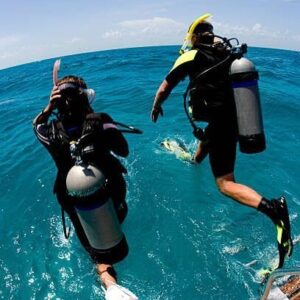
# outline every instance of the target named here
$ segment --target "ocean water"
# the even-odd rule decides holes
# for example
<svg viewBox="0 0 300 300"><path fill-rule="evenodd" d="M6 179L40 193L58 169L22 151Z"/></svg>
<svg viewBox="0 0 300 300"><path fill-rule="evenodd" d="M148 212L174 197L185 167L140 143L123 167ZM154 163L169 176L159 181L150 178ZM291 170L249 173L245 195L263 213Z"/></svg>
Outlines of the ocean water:
<svg viewBox="0 0 300 300"><path fill-rule="evenodd" d="M277 256L275 229L269 220L254 210L240 205L218 193L207 159L198 167L182 161L160 148L159 143L166 138L179 138L193 152L197 144L183 110L182 97L187 81L180 83L164 105L165 115L154 125L150 120L150 111L156 90L177 56L178 46L114 50L63 57L60 76L71 74L82 76L98 95L93 109L111 114L115 120L135 126L144 131L143 135L126 134L130 147L130 156L122 161L129 171L127 176L129 213L123 228L130 246L129 256L122 262L116 265L120 283L133 291L142 299L258 299L261 291L258 269L276 261ZM73 231L70 240L64 240L59 207L51 190L56 171L53 162L45 149L37 141L32 130L31 121L47 103L52 85L52 69L54 58L11 68L0 71L0 192L0 299L104 299L93 264L81 247ZM299 209L300 205L300 123L299 52L257 48L250 48L248 55L260 72L260 88L267 142L267 151L254 155L238 154L236 165L236 179L254 188L268 198L286 195L289 207L293 237L296 241L293 257L285 262L288 268L300 267L299 241L300 235Z"/></svg>

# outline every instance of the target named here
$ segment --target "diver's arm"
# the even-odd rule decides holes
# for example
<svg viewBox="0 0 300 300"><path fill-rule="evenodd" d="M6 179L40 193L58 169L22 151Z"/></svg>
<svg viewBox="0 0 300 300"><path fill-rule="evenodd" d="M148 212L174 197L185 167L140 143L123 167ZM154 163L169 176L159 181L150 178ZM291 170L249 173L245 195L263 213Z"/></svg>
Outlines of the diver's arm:
<svg viewBox="0 0 300 300"><path fill-rule="evenodd" d="M167 99L172 90L172 89L169 83L165 80L164 79L156 93L155 99L154 100L153 107L155 107L160 108L162 103Z"/></svg>
<svg viewBox="0 0 300 300"><path fill-rule="evenodd" d="M57 100L61 98L61 95L59 90L57 86L54 86L51 92L49 101L47 105L39 115L34 119L33 124L34 127L39 124L47 123L48 119L55 107L56 103Z"/></svg>
<svg viewBox="0 0 300 300"><path fill-rule="evenodd" d="M46 145L50 145L49 137L49 129L48 120L51 113L48 107L48 105L42 112L37 115L33 121L33 129L35 134L40 142L46 146Z"/></svg>
<svg viewBox="0 0 300 300"><path fill-rule="evenodd" d="M156 94L151 113L151 118L153 122L157 121L159 114L163 115L163 111L161 106L163 102L167 99L172 90L177 86L177 84L187 76L192 66L193 61L197 53L198 52L193 50L180 56L175 62L174 66L161 84Z"/></svg>
<svg viewBox="0 0 300 300"><path fill-rule="evenodd" d="M127 157L129 153L129 149L128 144L122 133L121 133L117 127L114 123L113 119L107 114L105 113L101 113L99 114L103 123L104 135L104 139L108 149L118 156Z"/></svg>
<svg viewBox="0 0 300 300"><path fill-rule="evenodd" d="M163 117L163 111L161 106L163 102L167 99L172 90L172 88L170 84L165 80L164 79L157 91L156 94L153 104L152 110L151 113L151 118L153 122L156 122L158 118L158 116L160 113Z"/></svg>
<svg viewBox="0 0 300 300"><path fill-rule="evenodd" d="M37 137L40 141L42 143L45 145L49 145L50 144L48 136L49 136L49 131L48 120L56 104L56 101L61 98L61 96L57 87L55 86L52 90L51 92L49 101L47 105L43 110L43 111L38 114L33 121L33 129Z"/></svg>
<svg viewBox="0 0 300 300"><path fill-rule="evenodd" d="M117 155L123 157L127 157L129 154L129 149L128 144L122 133L117 129L110 128L112 129L106 129L107 133L107 138L106 140L107 144L112 152Z"/></svg>
<svg viewBox="0 0 300 300"><path fill-rule="evenodd" d="M53 109L52 109L50 105L48 104L43 110L43 111L39 113L33 121L33 126L35 127L39 124L47 123L48 119L51 114Z"/></svg>

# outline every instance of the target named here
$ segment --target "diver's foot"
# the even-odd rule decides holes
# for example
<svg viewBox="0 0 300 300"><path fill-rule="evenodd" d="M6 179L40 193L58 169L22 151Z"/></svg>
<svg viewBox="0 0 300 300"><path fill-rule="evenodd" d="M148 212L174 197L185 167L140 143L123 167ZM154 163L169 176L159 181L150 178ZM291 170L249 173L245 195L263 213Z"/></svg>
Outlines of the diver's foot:
<svg viewBox="0 0 300 300"><path fill-rule="evenodd" d="M117 280L117 274L113 267L111 265L103 264L98 264L97 266L97 270L101 280L106 289L107 289L112 285L116 284Z"/></svg>
<svg viewBox="0 0 300 300"><path fill-rule="evenodd" d="M277 238L279 254L279 263L278 268L281 268L283 266L286 255L290 257L292 255L293 247L293 241L292 243L290 224L289 215L286 200L284 197L279 197L281 198L271 200L273 206L276 212L277 217L273 220L276 226L277 232Z"/></svg>

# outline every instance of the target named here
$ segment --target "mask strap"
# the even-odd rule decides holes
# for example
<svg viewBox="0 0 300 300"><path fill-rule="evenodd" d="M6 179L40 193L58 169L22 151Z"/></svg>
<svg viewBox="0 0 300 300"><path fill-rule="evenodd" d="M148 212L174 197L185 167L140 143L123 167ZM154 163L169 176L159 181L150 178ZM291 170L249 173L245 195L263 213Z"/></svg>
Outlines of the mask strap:
<svg viewBox="0 0 300 300"><path fill-rule="evenodd" d="M89 88L90 89L84 89L83 91L87 96L89 103L90 104L92 104L94 102L96 95L94 90Z"/></svg>

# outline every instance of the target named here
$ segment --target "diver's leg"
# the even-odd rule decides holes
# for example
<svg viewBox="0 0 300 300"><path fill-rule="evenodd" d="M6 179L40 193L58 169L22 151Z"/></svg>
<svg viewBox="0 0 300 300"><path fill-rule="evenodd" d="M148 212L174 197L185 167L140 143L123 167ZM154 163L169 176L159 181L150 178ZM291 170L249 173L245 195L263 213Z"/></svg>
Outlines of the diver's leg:
<svg viewBox="0 0 300 300"><path fill-rule="evenodd" d="M281 268L283 266L285 257L286 255L291 256L293 249L293 242L291 236L291 232L289 216L287 204L285 198L281 197L277 199L268 200L260 195L255 191L249 187L242 184L236 183L234 179L233 173L216 178L216 182L219 189L223 194L237 201L242 204L255 208L269 217L276 226L277 232L277 238L279 254L279 261L278 268Z"/></svg>
<svg viewBox="0 0 300 300"><path fill-rule="evenodd" d="M206 133L207 138L209 141L209 158L212 171L216 181L216 184L222 194L233 199L241 204L256 208L257 208L262 198L262 196L248 186L235 182L234 171L236 158L237 136L237 131L235 119L230 110L227 114L217 114L214 119L207 128Z"/></svg>
<svg viewBox="0 0 300 300"><path fill-rule="evenodd" d="M89 254L91 258L96 265L97 271L99 275L101 281L105 288L107 289L109 285L117 283L116 282L116 274L112 265L110 264L101 263L101 255L98 254L91 246L82 227L77 215L75 214L71 214L69 215L74 227L78 238L85 249Z"/></svg>
<svg viewBox="0 0 300 300"><path fill-rule="evenodd" d="M208 154L209 153L208 142L208 137L210 133L210 124L208 124L208 125L204 130L204 136L202 141L200 141L196 150L193 157L193 161L198 164L202 162Z"/></svg>
<svg viewBox="0 0 300 300"><path fill-rule="evenodd" d="M94 251L89 242L82 226L79 219L73 206L69 205L70 201L67 196L63 196L62 194L57 194L59 202L68 214L71 221L74 227L77 236L80 242L85 249L89 254L91 258L96 265L97 271L99 275L100 279L102 283L106 289L112 284L116 284L116 272L111 264L106 264L101 262L101 255Z"/></svg>
<svg viewBox="0 0 300 300"><path fill-rule="evenodd" d="M232 122L233 118L225 118L223 121L220 116L214 123L210 124L209 145L209 156L211 168L216 179L216 183L221 193L244 205L255 208L270 218L275 225L276 223L278 246L280 259L278 267L283 266L285 255L292 255L293 245L291 235L290 224L287 206L285 199L282 197L272 200L267 200L254 190L248 186L235 182L234 173L234 169L236 154L237 135L236 133L235 122Z"/></svg>
<svg viewBox="0 0 300 300"><path fill-rule="evenodd" d="M200 141L193 157L193 161L197 163L201 163L204 160L208 153L208 148L206 143L202 141Z"/></svg>
<svg viewBox="0 0 300 300"><path fill-rule="evenodd" d="M234 177L233 173L230 173L216 178L216 183L221 193L229 197L242 204L252 207L257 208L262 199L262 196L256 192L256 191L249 187L245 185L238 183L236 183Z"/></svg>
<svg viewBox="0 0 300 300"><path fill-rule="evenodd" d="M109 264L99 263L97 264L96 265L97 271L99 275L102 282L106 289L110 286L117 283L117 278L116 273L112 265Z"/></svg>
<svg viewBox="0 0 300 300"><path fill-rule="evenodd" d="M110 180L110 191L112 200L118 217L120 223L122 224L126 217L128 212L128 207L126 201L126 191L127 191L126 187L126 183L124 178L122 174L115 174L115 176L111 177Z"/></svg>

